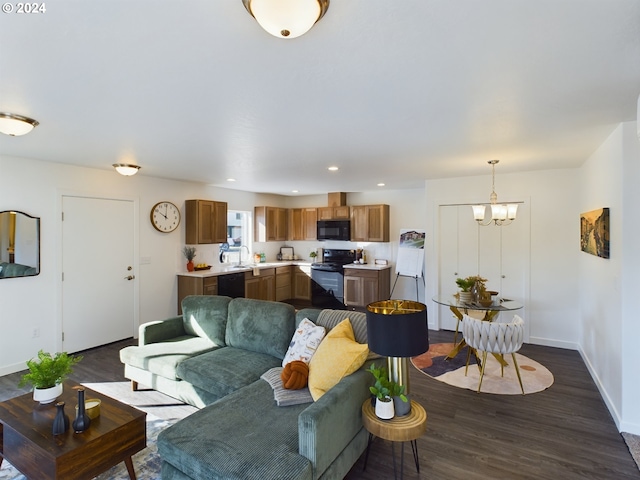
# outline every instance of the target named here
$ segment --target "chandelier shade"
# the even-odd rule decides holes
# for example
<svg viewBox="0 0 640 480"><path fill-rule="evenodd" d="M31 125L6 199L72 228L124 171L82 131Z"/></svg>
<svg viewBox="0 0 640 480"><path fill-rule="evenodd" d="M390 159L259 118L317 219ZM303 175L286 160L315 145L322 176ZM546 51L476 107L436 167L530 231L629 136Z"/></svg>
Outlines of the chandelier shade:
<svg viewBox="0 0 640 480"><path fill-rule="evenodd" d="M19 136L27 134L40 124L39 122L31 118L20 115L10 113L0 112L0 132L10 136Z"/></svg>
<svg viewBox="0 0 640 480"><path fill-rule="evenodd" d="M308 32L319 19L323 17L329 7L329 0L242 0L247 11L253 16L263 29L270 34L279 38L290 39L298 37Z"/></svg>
<svg viewBox="0 0 640 480"><path fill-rule="evenodd" d="M497 226L508 225L514 220L516 219L518 205L514 203L508 204L499 204L497 200L497 195L495 191L495 166L500 160L489 160L488 162L492 167L492 192L490 196L491 216L487 223L483 223L485 219L486 206L481 204L479 205L472 205L472 207L474 218L480 225L485 226L489 225L492 223Z"/></svg>

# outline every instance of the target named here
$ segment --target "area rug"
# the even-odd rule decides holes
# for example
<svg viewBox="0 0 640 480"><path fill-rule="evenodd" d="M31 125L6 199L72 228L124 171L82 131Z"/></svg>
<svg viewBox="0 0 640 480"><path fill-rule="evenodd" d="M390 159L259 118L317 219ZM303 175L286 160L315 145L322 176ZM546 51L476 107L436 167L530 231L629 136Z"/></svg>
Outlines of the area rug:
<svg viewBox="0 0 640 480"><path fill-rule="evenodd" d="M424 374L440 381L456 387L477 391L480 375L480 371L472 354L467 376L465 376L465 367L467 355L467 348L462 349L454 358L447 360L446 356L454 349L454 343L440 343L431 345L428 352L411 359L412 364ZM500 364L492 355L488 355L482 386L481 393L512 395L522 394L511 356L505 354L505 359L509 365L504 368L504 377L501 376ZM517 353L516 357L522 379L525 394L540 392L548 388L553 384L554 378L551 372L547 368L535 361L523 355Z"/></svg>
<svg viewBox="0 0 640 480"><path fill-rule="evenodd" d="M632 434L626 432L622 432L621 434L635 462L640 470L640 436Z"/></svg>

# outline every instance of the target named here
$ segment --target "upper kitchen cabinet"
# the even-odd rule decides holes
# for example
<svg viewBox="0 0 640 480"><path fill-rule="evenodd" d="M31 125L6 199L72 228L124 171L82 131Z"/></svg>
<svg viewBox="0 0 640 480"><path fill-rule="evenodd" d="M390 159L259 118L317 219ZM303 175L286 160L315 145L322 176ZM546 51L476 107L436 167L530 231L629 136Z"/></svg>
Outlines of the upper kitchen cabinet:
<svg viewBox="0 0 640 480"><path fill-rule="evenodd" d="M287 240L287 225L288 221L287 208L271 207L260 206L254 208L254 242L283 241Z"/></svg>
<svg viewBox="0 0 640 480"><path fill-rule="evenodd" d="M389 242L390 238L389 219L389 205L383 204L378 205L351 206L351 241L385 242Z"/></svg>
<svg viewBox="0 0 640 480"><path fill-rule="evenodd" d="M188 244L206 244L223 243L227 241L227 203L209 200L187 200L185 203L185 242Z"/></svg>
<svg viewBox="0 0 640 480"><path fill-rule="evenodd" d="M339 220L343 219L348 220L350 216L350 207L345 205L341 206L323 207L317 208L317 220Z"/></svg>
<svg viewBox="0 0 640 480"><path fill-rule="evenodd" d="M317 240L317 221L318 217L316 208L295 208L289 210L288 240Z"/></svg>

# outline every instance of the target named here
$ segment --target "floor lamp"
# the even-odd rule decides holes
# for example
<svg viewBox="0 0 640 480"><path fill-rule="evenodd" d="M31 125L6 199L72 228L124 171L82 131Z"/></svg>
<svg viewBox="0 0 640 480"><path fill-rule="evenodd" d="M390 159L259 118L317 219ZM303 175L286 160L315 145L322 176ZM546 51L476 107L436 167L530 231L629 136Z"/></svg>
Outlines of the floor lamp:
<svg viewBox="0 0 640 480"><path fill-rule="evenodd" d="M389 379L405 387L405 395L409 398L410 391L408 365L407 358L419 355L427 351L429 347L429 342L426 305L418 302L403 300L387 300L368 304L366 313L367 323L367 337L370 350L380 355L387 357Z"/></svg>

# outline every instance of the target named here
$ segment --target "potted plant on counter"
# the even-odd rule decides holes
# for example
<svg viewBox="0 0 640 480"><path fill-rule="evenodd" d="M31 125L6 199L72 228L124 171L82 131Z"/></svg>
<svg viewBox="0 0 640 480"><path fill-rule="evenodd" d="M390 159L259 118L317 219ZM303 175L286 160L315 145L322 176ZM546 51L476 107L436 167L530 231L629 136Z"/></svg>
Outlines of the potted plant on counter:
<svg viewBox="0 0 640 480"><path fill-rule="evenodd" d="M194 271L195 267L193 263L193 260L196 255L196 247L186 246L183 249L183 253L185 257L186 257L188 261L187 266L187 270L190 272Z"/></svg>
<svg viewBox="0 0 640 480"><path fill-rule="evenodd" d="M315 258L316 260L317 255L316 251L311 251L309 255L309 256L311 259L312 263L315 263Z"/></svg>
<svg viewBox="0 0 640 480"><path fill-rule="evenodd" d="M26 385L31 385L34 387L33 394L34 401L38 401L42 404L47 404L53 402L56 398L62 394L63 389L62 384L68 375L72 373L72 367L82 359L82 356L70 356L65 352L59 352L53 355L40 349L37 360L33 359L26 361L29 372L23 375L19 383L20 388Z"/></svg>

